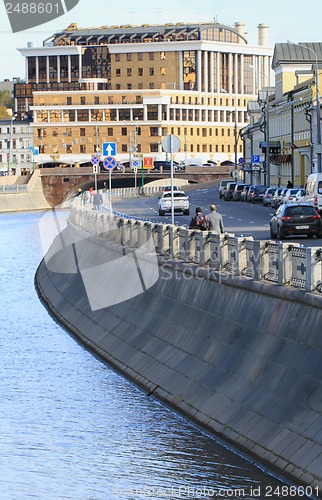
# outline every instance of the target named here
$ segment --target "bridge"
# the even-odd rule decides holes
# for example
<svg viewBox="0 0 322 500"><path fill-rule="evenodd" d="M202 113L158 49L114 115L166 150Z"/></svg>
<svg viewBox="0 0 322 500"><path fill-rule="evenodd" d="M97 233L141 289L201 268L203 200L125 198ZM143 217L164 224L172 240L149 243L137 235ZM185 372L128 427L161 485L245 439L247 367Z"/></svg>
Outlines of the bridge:
<svg viewBox="0 0 322 500"><path fill-rule="evenodd" d="M87 190L91 187L94 187L95 179L92 167L79 167L81 168L69 167L66 168L58 167L52 168L43 168L39 169L44 194L48 203L52 206L57 206L76 194L78 189ZM230 176L231 168L223 167L187 167L186 171L179 172L175 172L175 178L188 180L191 183L212 182L217 183L223 178ZM112 171L112 188L134 187L135 179L135 174L131 172ZM170 179L170 172L152 172L145 170L143 175L144 177L144 185L160 179ZM97 173L97 180L98 190L108 186L109 178L109 171ZM137 175L137 185L142 186L142 176L140 170Z"/></svg>

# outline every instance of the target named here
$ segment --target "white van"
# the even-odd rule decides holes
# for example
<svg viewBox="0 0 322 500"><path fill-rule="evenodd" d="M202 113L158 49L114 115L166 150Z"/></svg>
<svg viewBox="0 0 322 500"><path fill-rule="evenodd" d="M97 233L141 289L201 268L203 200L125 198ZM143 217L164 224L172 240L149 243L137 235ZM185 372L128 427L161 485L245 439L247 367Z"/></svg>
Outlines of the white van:
<svg viewBox="0 0 322 500"><path fill-rule="evenodd" d="M306 194L304 198L305 202L313 205L317 210L322 211L322 173L313 173L308 176L305 188Z"/></svg>

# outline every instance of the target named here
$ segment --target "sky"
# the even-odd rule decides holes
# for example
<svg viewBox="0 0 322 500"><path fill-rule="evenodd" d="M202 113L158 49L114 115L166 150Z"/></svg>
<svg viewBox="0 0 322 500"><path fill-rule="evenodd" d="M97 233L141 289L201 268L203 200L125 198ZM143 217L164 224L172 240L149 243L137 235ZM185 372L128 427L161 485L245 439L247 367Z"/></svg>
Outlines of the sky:
<svg viewBox="0 0 322 500"><path fill-rule="evenodd" d="M25 78L24 58L16 49L26 47L29 41L36 42L41 46L43 40L55 33L66 28L70 23L75 22L81 27L110 26L114 25L159 24L170 22L211 22L216 18L217 22L231 26L238 22L244 22L248 33L247 37L249 44L257 44L257 25L264 23L269 25L269 32L268 39L269 43L273 48L275 43L290 40L298 42L322 41L321 18L321 0L308 0L304 3L297 0L273 0L261 2L257 0L229 0L218 2L211 0L154 0L153 2L145 0L121 0L117 6L108 0L80 0L73 9L52 21L34 28L18 33L12 33L5 6L5 0L0 6L0 16L2 20L0 32L0 81L16 77ZM19 0L10 0L14 6ZM57 0L41 0L45 3Z"/></svg>

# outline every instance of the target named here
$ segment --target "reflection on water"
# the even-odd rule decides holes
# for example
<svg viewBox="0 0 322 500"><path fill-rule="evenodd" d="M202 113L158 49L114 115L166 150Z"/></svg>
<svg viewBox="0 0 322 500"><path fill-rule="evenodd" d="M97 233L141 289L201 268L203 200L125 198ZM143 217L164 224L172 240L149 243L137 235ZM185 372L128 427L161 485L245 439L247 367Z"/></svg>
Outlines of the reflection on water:
<svg viewBox="0 0 322 500"><path fill-rule="evenodd" d="M266 488L268 484L279 485L277 482L238 456L217 444L207 436L142 392L91 355L51 318L39 301L33 283L35 271L42 256L39 234L40 213L0 214L0 251L2 267L0 288L2 323L0 338L1 353L0 376L0 402L1 456L0 496L3 500L46 499L91 500L157 498L209 498L215 492L218 498L259 498L253 488ZM62 212L58 217L62 225L67 214Z"/></svg>

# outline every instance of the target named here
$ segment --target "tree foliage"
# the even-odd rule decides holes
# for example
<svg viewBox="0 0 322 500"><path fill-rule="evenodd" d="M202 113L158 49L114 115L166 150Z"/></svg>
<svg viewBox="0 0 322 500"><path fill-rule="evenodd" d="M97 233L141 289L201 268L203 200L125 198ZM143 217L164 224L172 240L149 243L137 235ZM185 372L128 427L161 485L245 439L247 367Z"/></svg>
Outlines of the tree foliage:
<svg viewBox="0 0 322 500"><path fill-rule="evenodd" d="M7 107L2 105L0 105L0 119L8 119L8 118L10 119L11 117L7 110Z"/></svg>
<svg viewBox="0 0 322 500"><path fill-rule="evenodd" d="M2 106L6 108L14 109L14 100L12 96L12 94L10 90L0 90L0 107L2 107Z"/></svg>

